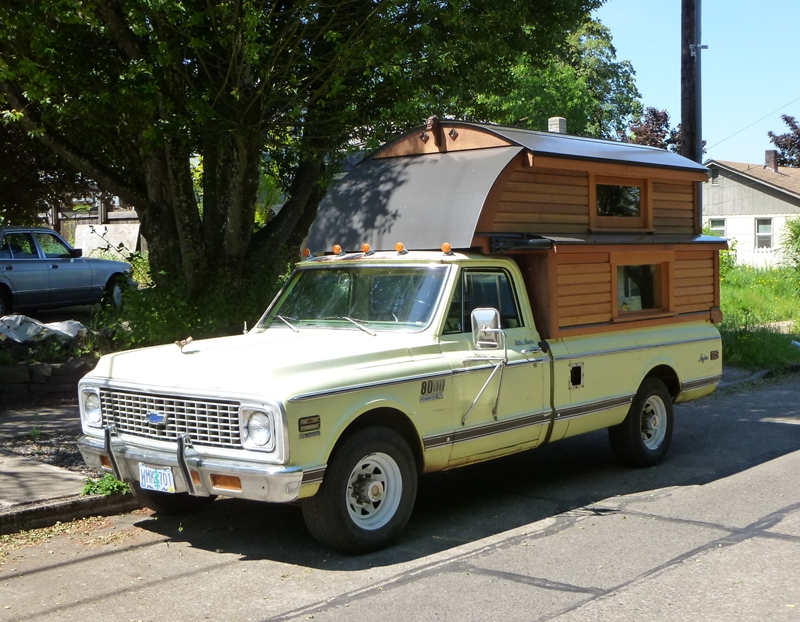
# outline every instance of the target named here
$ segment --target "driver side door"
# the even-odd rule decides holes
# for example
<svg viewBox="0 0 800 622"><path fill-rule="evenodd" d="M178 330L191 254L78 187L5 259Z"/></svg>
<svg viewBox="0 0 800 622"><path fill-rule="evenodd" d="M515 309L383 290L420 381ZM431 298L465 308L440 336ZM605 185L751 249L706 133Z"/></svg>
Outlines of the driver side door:
<svg viewBox="0 0 800 622"><path fill-rule="evenodd" d="M449 464L454 466L484 459L525 448L535 446L548 415L543 394L544 355L538 349L538 335L532 326L527 325L520 311L519 300L510 274L502 269L462 269L451 301L443 335L440 342L442 352L452 369L454 420L453 444ZM506 337L506 349L477 349L472 338L471 312L477 308L494 308L500 313L502 329Z"/></svg>

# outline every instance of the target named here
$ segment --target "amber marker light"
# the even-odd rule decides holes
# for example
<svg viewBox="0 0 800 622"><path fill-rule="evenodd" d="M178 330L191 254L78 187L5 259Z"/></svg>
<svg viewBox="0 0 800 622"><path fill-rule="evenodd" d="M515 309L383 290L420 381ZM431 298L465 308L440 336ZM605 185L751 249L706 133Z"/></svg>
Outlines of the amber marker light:
<svg viewBox="0 0 800 622"><path fill-rule="evenodd" d="M306 259L308 259L312 257L312 254L309 248L304 248L302 252L303 257Z"/></svg>
<svg viewBox="0 0 800 622"><path fill-rule="evenodd" d="M448 254L452 254L452 248L450 244L450 243L445 242L441 245L441 249L443 253Z"/></svg>
<svg viewBox="0 0 800 622"><path fill-rule="evenodd" d="M341 254L342 250L341 246L337 244L333 246L333 253L337 255Z"/></svg>
<svg viewBox="0 0 800 622"><path fill-rule="evenodd" d="M407 253L407 252L403 243L401 242L397 242L395 246L395 249L398 254L403 254Z"/></svg>
<svg viewBox="0 0 800 622"><path fill-rule="evenodd" d="M364 254L370 253L371 249L370 245L366 243L364 243L363 245L362 243L361 249L362 253L366 253Z"/></svg>

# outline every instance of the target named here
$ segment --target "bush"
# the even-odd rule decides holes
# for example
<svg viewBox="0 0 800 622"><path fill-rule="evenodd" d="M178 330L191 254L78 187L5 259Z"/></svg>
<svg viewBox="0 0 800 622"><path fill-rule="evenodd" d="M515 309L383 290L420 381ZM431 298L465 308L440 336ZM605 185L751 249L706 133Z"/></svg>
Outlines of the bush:
<svg viewBox="0 0 800 622"><path fill-rule="evenodd" d="M99 479L87 478L82 494L87 495L99 495L108 496L114 494L125 494L131 492L130 486L127 483L117 480L113 475L106 473Z"/></svg>

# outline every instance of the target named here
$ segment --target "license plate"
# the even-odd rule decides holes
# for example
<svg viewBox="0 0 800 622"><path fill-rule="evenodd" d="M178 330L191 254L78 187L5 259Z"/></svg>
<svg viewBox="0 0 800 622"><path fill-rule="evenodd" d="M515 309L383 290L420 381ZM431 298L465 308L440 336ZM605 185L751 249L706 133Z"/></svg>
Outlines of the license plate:
<svg viewBox="0 0 800 622"><path fill-rule="evenodd" d="M171 493L175 493L175 487L174 480L171 468L155 468L139 463L140 484L141 488L155 491Z"/></svg>

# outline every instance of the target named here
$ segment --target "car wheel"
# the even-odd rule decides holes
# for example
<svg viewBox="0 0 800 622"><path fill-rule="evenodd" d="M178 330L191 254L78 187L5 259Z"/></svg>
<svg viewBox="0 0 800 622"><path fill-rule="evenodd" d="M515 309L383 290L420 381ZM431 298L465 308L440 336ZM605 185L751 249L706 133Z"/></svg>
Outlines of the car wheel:
<svg viewBox="0 0 800 622"><path fill-rule="evenodd" d="M138 483L132 483L131 487L134 493L145 506L160 514L171 515L179 515L197 512L207 508L217 497L213 495L207 497L191 495L187 493L167 493L142 489Z"/></svg>
<svg viewBox="0 0 800 622"><path fill-rule="evenodd" d="M101 302L104 306L119 309L123 306L125 284L124 277L117 275L110 278L106 286Z"/></svg>
<svg viewBox="0 0 800 622"><path fill-rule="evenodd" d="M398 537L410 517L415 501L417 485L417 471L412 453L404 439L394 431L384 428L367 428L356 433L345 441L336 451L327 469L321 487L315 496L303 500L302 508L305 521L313 536L320 542L335 549L350 553L364 553L385 547Z"/></svg>
<svg viewBox="0 0 800 622"><path fill-rule="evenodd" d="M11 299L10 294L4 289L0 287L0 317L11 314L12 310Z"/></svg>
<svg viewBox="0 0 800 622"><path fill-rule="evenodd" d="M620 461L628 466L641 467L652 466L661 462L666 455L671 441L673 425L673 416L672 399L664 383L659 378L646 378L634 397L626 419L621 424L609 428L609 436L613 452Z"/></svg>

